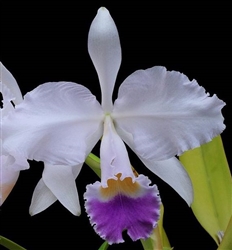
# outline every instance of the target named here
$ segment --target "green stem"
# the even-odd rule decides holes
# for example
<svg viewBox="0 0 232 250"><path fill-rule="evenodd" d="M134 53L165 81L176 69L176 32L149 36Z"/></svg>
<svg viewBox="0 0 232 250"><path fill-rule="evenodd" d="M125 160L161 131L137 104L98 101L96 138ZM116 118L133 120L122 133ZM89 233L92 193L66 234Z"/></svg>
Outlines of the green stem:
<svg viewBox="0 0 232 250"><path fill-rule="evenodd" d="M109 247L108 242L105 241L98 250L107 250L108 248Z"/></svg>
<svg viewBox="0 0 232 250"><path fill-rule="evenodd" d="M10 250L26 250L26 249L17 244L10 240L0 235L0 245L1 245L5 247Z"/></svg>
<svg viewBox="0 0 232 250"><path fill-rule="evenodd" d="M101 175L100 163L100 159L95 155L91 153L90 153L87 157L85 161L86 164L100 177Z"/></svg>

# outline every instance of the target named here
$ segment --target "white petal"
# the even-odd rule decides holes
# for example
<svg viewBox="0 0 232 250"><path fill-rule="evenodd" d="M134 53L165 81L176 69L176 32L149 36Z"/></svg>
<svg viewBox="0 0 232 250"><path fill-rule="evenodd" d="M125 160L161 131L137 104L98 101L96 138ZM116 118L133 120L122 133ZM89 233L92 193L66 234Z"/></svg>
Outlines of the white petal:
<svg viewBox="0 0 232 250"><path fill-rule="evenodd" d="M31 203L29 210L30 215L32 215L32 216L45 210L46 209L56 201L57 199L56 197L45 184L42 178L37 184L34 190Z"/></svg>
<svg viewBox="0 0 232 250"><path fill-rule="evenodd" d="M6 69L4 65L0 62L0 81L9 88L12 93L14 97L13 103L18 104L23 101L22 96L22 95L17 83L15 79L11 73Z"/></svg>
<svg viewBox="0 0 232 250"><path fill-rule="evenodd" d="M191 180L188 175L188 174L180 162L177 158L174 157L167 160L159 161L151 161L145 160L142 158L140 158L147 168L149 169L168 184L184 199L189 206L190 206L193 201L193 189L192 185Z"/></svg>
<svg viewBox="0 0 232 250"><path fill-rule="evenodd" d="M61 200L70 211L72 209L74 212L77 208L73 209L73 204L77 203L76 200L77 198L79 204L79 199L75 195L76 194L75 187L73 187L73 179L75 180L77 177L81 169L81 166L76 166L72 167L72 172L73 178L68 177L71 181L72 184L70 185L72 190L68 191L67 197L62 197L62 193L67 191L69 187L66 185L64 190L60 192L56 189L56 185L52 185L52 187L55 187L55 193L59 193L57 198L54 193L47 187L42 178L41 178L36 187L33 193L32 199L29 211L31 215L34 215L43 211L46 209L61 197ZM64 182L65 183L70 180L66 179L65 180L67 174L65 169L64 174L61 172L58 173L59 175L58 181L59 181L58 185ZM48 166L52 172L53 170L57 171L57 167L59 168L59 166L52 166ZM64 168L69 168L68 171L69 171L71 167L69 166L63 166ZM60 187L62 190L63 186L63 183ZM57 173L54 174L55 178L57 174ZM59 178L63 179L60 182ZM48 175L45 179L50 177ZM50 181L47 182L50 184ZM46 171L46 175L48 171ZM69 195L69 191L71 191L70 193ZM72 197L73 195L74 194L74 197ZM71 200L74 199L74 201ZM71 209L69 209L70 206ZM55 181L57 180L52 180Z"/></svg>
<svg viewBox="0 0 232 250"><path fill-rule="evenodd" d="M57 165L52 165L46 164L44 168L43 175L43 180L45 184L57 198L62 204L64 206L71 212L75 215L80 215L81 211L79 202L79 198L76 186L75 179L76 178L73 173L73 169L71 166ZM82 165L80 165L75 167L75 173L79 173L80 170ZM77 168L78 170L77 172L76 170Z"/></svg>
<svg viewBox="0 0 232 250"><path fill-rule="evenodd" d="M2 164L3 167L9 167L15 170L15 171L19 171L27 169L29 169L29 163L28 163L26 158L21 156L20 154L16 154L13 156L9 154L5 154L4 156L5 151L3 145L1 149L2 151L2 155L4 158L5 156L7 160L3 163Z"/></svg>
<svg viewBox="0 0 232 250"><path fill-rule="evenodd" d="M187 203L189 205L192 203L193 199L193 191L192 184L187 172L186 171L178 159L174 157L166 160L160 161L150 161L144 158L140 155L139 154L134 147L133 138L131 134L125 132L125 131L118 129L117 131L121 137L127 144L138 156L147 168L151 169L150 170L173 188Z"/></svg>
<svg viewBox="0 0 232 250"><path fill-rule="evenodd" d="M14 97L12 93L8 87L0 82L0 93L2 94L3 100L2 99L3 106L0 110L1 114L0 124L2 123L2 119L4 116L8 115L10 111L11 111L15 108L14 107L11 102L13 99L14 101Z"/></svg>
<svg viewBox="0 0 232 250"><path fill-rule="evenodd" d="M135 178L130 163L127 151L125 145L114 129L114 126L110 116L106 116L104 126L104 133L102 138L100 150L101 166L101 182L103 187L107 187L107 179L113 179L117 180L116 174L121 174L120 180L122 180L127 177L131 177L134 181Z"/></svg>
<svg viewBox="0 0 232 250"><path fill-rule="evenodd" d="M5 200L10 193L16 183L19 176L20 170L23 170L29 168L29 165L25 158L21 158L19 157L15 158L10 155L4 155L2 154L3 148L1 144L1 138L0 141L1 149L0 160L0 205L2 205Z"/></svg>
<svg viewBox="0 0 232 250"><path fill-rule="evenodd" d="M54 82L41 85L32 91L25 95L24 101L20 104L16 106L15 111L10 113L3 121L3 140L6 151L14 155L19 154L28 159L32 159L52 164L77 165L75 164L83 163L87 155L92 148L102 135L102 128L103 112L100 105L88 89L78 84L66 82Z"/></svg>
<svg viewBox="0 0 232 250"><path fill-rule="evenodd" d="M11 102L12 100L16 105L22 101L22 96L19 88L16 81L10 72L6 69L4 65L0 62L0 93L2 94L3 100L2 99L3 106L0 110L0 125L1 129L0 132L0 206L1 206L10 193L14 186L19 176L20 170L29 168L29 164L28 164L27 160L20 155L11 156L10 154L6 153L4 148L2 139L4 130L3 129L3 118L7 117L10 112L14 110L14 107Z"/></svg>
<svg viewBox="0 0 232 250"><path fill-rule="evenodd" d="M1 206L12 190L19 176L19 171L14 168L14 165L9 165L8 162L8 157L3 155L0 155L0 164L1 162L0 169L0 206Z"/></svg>
<svg viewBox="0 0 232 250"><path fill-rule="evenodd" d="M121 62L121 49L118 32L115 24L109 12L106 8L103 7L98 10L97 14L92 23L90 29L88 39L88 50L91 58L98 74L99 79L101 87L102 95L102 105L105 112L110 112L112 109L112 94L115 82L117 75Z"/></svg>
<svg viewBox="0 0 232 250"><path fill-rule="evenodd" d="M225 104L215 96L209 97L204 88L199 86L195 80L191 81L184 75L178 72L173 71L169 72L163 67L154 67L149 69L136 71L126 79L120 87L118 99L116 100L112 116L114 118L116 131L119 126L120 129L132 134L135 150L140 156L149 161L169 159L175 155L180 155L185 151L191 149L209 141L214 137L221 133L225 127L223 123L223 117L221 113L221 109Z"/></svg>

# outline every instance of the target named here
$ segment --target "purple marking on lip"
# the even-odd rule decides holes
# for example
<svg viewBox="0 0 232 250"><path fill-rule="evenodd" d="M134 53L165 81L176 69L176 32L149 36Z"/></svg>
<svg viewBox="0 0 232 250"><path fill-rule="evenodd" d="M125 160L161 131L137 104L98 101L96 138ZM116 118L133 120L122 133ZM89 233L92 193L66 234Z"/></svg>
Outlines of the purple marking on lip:
<svg viewBox="0 0 232 250"><path fill-rule="evenodd" d="M142 238L148 238L152 232L153 228L156 227L159 218L160 198L158 194L154 193L154 189L150 189L146 194L140 197L134 198L119 194L112 199L106 202L95 199L94 198L86 202L86 210L90 217L90 221L92 225L95 225L94 228L96 232L110 244L124 242L122 235L122 231L126 230L131 239L135 241Z"/></svg>

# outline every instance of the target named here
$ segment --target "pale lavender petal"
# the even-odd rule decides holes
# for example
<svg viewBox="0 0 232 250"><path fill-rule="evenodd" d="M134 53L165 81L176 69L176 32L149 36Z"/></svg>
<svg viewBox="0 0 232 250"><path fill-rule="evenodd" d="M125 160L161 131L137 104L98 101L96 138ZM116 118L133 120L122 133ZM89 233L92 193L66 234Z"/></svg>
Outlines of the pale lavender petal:
<svg viewBox="0 0 232 250"><path fill-rule="evenodd" d="M141 158L141 160L145 165L148 169L149 169L168 184L184 199L189 206L190 206L193 201L194 196L192 183L190 178L187 172L179 160L175 157L174 157L167 160L159 161L148 161Z"/></svg>
<svg viewBox="0 0 232 250"><path fill-rule="evenodd" d="M44 168L43 175L42 177L45 184L62 204L64 206L72 213L75 215L80 215L81 211L78 194L75 181L76 177L80 171L82 166L82 164L79 165L74 167L69 166L59 165L54 165L46 164ZM75 168L75 174L74 176L73 169L74 168Z"/></svg>
<svg viewBox="0 0 232 250"><path fill-rule="evenodd" d="M26 94L23 102L15 107L15 111L11 112L3 121L3 142L6 151L12 155L20 155L28 159L33 159L39 161L43 161L50 164L67 165L74 165L83 163L87 155L102 135L102 128L103 112L100 105L90 91L81 85L68 82L55 82L41 85L32 91Z"/></svg>
<svg viewBox="0 0 232 250"><path fill-rule="evenodd" d="M15 79L12 74L8 71L4 65L0 62L0 80L3 84L8 87L13 96L13 99L12 99L15 104L17 104L21 103L23 99L22 96L21 92L17 83Z"/></svg>
<svg viewBox="0 0 232 250"><path fill-rule="evenodd" d="M147 177L140 175L136 178L136 183L133 183L131 178L125 179L123 181L112 180L108 187L112 193L104 192L100 182L97 182L92 185L87 185L87 191L84 196L86 202L85 204L86 210L90 218L90 221L97 233L110 244L123 242L122 233L125 229L133 241L148 238L157 224L159 217L159 211L161 202L157 188L155 185L149 187L150 181ZM111 187L112 182L117 182L120 192L116 192L114 187ZM127 182L125 186L121 188L122 182Z"/></svg>
<svg viewBox="0 0 232 250"><path fill-rule="evenodd" d="M50 189L46 186L43 180L44 179L40 179L35 188L33 193L31 202L29 210L30 215L32 215L32 216L41 212L48 208L51 205L57 200L56 196L52 193Z"/></svg>
<svg viewBox="0 0 232 250"><path fill-rule="evenodd" d="M104 130L100 148L101 168L101 182L103 187L107 187L107 179L117 179L116 175L120 173L122 181L125 177L130 177L134 180L134 176L129 159L128 153L126 147L124 143L115 130L113 122L110 116L106 116L104 123Z"/></svg>
<svg viewBox="0 0 232 250"><path fill-rule="evenodd" d="M12 103L19 104L23 99L19 88L17 83L15 79L10 72L6 69L4 65L0 61L0 92L3 98L2 102L3 106L0 110L0 206L1 206L12 190L19 176L20 170L23 170L29 168L29 165L26 159L20 154L16 154L13 156L6 151L3 145L3 135L5 134L5 130L3 128L3 121L10 113L14 111L14 107Z"/></svg>
<svg viewBox="0 0 232 250"><path fill-rule="evenodd" d="M193 200L193 189L191 180L186 171L179 160L175 157L173 157L169 159L161 161L150 161L140 156L136 150L133 143L133 138L131 134L126 132L125 131L118 128L117 131L126 143L138 156L145 165L148 168L155 174L172 187L186 202L189 205L189 207Z"/></svg>
<svg viewBox="0 0 232 250"><path fill-rule="evenodd" d="M121 62L121 49L118 32L115 24L109 12L105 7L100 7L98 11L96 16L93 21L90 28L88 39L88 50L91 58L98 74L99 79L102 93L102 104L104 112L110 112L112 109L112 94L115 83L116 78Z"/></svg>
<svg viewBox="0 0 232 250"><path fill-rule="evenodd" d="M33 193L32 199L29 211L32 216L43 211L53 204L58 199L61 203L65 204L64 206L68 208L68 210L74 213L76 209L74 205L79 203L78 195L76 196L75 180L77 177L81 169L81 166L72 166L74 167L66 166L62 166L62 169L64 169L64 173L57 168L57 166L45 166L46 170L45 176L49 174L48 167L50 171L55 171L55 173L50 175L53 181L57 182L56 184L52 184L49 180L47 186L44 181L42 177L36 187ZM74 176L70 178L69 174L66 173L70 171L71 168L72 170L71 174ZM55 188L54 193L51 191ZM56 185L60 185L59 189ZM71 182L67 184L64 184L68 182ZM68 179L66 178L68 174ZM50 177L48 176L45 179ZM48 187L51 187L51 190ZM56 194L58 194L56 198Z"/></svg>
<svg viewBox="0 0 232 250"><path fill-rule="evenodd" d="M9 158L8 156L0 155L0 206L1 206L12 190L19 176L19 172L21 172L14 168L14 165L10 165L9 162Z"/></svg>
<svg viewBox="0 0 232 250"><path fill-rule="evenodd" d="M180 155L185 151L191 149L209 141L214 137L218 135L224 130L225 126L223 123L224 119L222 115L221 110L225 103L219 99L214 94L211 98L204 88L199 86L195 80L190 81L185 75L175 71L168 71L163 67L154 67L144 70L139 70L130 75L121 85L119 91L118 98L115 102L112 118L114 119L116 131L123 130L132 135L134 147L138 155L149 161L156 161L168 159L176 155Z"/></svg>
<svg viewBox="0 0 232 250"><path fill-rule="evenodd" d="M2 104L3 102L3 106L0 110L1 113L0 114L1 119L0 120L0 124L2 124L3 116L4 117L6 117L10 112L14 110L14 107L11 102L14 99L12 93L10 91L4 84L0 83L0 93L1 93L3 97ZM2 134L2 125L1 126L1 133L0 138Z"/></svg>

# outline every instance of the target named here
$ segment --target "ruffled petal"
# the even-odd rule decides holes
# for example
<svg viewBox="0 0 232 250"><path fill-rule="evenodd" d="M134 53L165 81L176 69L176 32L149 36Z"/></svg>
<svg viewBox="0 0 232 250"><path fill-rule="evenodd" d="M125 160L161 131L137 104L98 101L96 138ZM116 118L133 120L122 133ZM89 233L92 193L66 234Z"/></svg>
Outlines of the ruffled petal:
<svg viewBox="0 0 232 250"><path fill-rule="evenodd" d="M79 202L79 198L77 190L75 181L76 175L76 173L79 173L81 168L82 164L74 167L76 172L74 176L73 169L71 166L57 165L52 165L46 164L44 168L43 174L42 178L45 184L62 204L65 207L72 213L75 215L80 215L81 211Z"/></svg>
<svg viewBox="0 0 232 250"><path fill-rule="evenodd" d="M101 168L101 182L103 187L106 187L108 179L117 179L116 175L121 174L121 181L126 177L130 177L133 179L135 178L132 170L127 151L125 145L122 140L118 135L115 130L112 120L110 116L106 116L104 123L104 131L102 139L100 148Z"/></svg>
<svg viewBox="0 0 232 250"><path fill-rule="evenodd" d="M190 206L193 200L193 189L191 180L188 175L188 174L185 169L177 158L173 157L169 159L161 161L150 161L142 157L136 150L134 146L133 139L132 135L119 128L117 130L118 133L121 137L126 143L138 156L147 168L148 168L155 174L172 187L186 202L189 206Z"/></svg>
<svg viewBox="0 0 232 250"><path fill-rule="evenodd" d="M18 104L22 102L23 99L22 96L21 92L15 79L11 73L6 69L4 65L0 62L0 80L3 84L7 86L11 92L13 96L13 100L14 104Z"/></svg>
<svg viewBox="0 0 232 250"><path fill-rule="evenodd" d="M88 50L91 58L98 74L99 79L101 87L102 95L102 104L104 112L110 112L112 109L112 94L115 82L117 75L121 62L121 49L118 32L115 24L109 12L106 8L102 7L103 8L99 8L98 12L91 25L88 38Z"/></svg>
<svg viewBox="0 0 232 250"><path fill-rule="evenodd" d="M0 155L0 164L1 162L0 171L0 206L1 206L12 190L19 176L19 171L14 168L14 165L9 164L9 158L8 156Z"/></svg>
<svg viewBox="0 0 232 250"><path fill-rule="evenodd" d="M115 102L114 109L112 114L115 124L116 131L118 128L132 134L134 147L139 156L148 161L166 160L176 155L180 155L185 151L191 149L209 141L223 131L225 127L221 110L225 103L218 99L216 95L209 97L204 88L199 86L195 80L191 81L183 74L173 71L168 71L163 67L154 67L149 69L136 71L125 80L120 87L118 98Z"/></svg>
<svg viewBox="0 0 232 250"><path fill-rule="evenodd" d="M161 203L158 191L155 185L149 187L150 181L147 177L140 175L133 180L129 177L122 180L118 174L118 178L109 180L106 188L103 188L100 182L95 183L87 186L87 190L84 195L85 201L85 207L90 219L91 224L94 225L94 228L97 233L110 244L123 242L122 233L125 229L133 241L148 238L152 232L154 227L156 227L159 216L160 203Z"/></svg>
<svg viewBox="0 0 232 250"><path fill-rule="evenodd" d="M3 139L5 150L12 155L20 155L28 159L33 159L39 161L43 161L50 164L67 165L75 165L83 163L89 151L96 143L102 135L102 128L103 112L101 106L87 88L77 84L68 82L55 82L41 85L32 91L25 95L24 101L20 104L16 106L15 111L10 113L3 121Z"/></svg>
<svg viewBox="0 0 232 250"><path fill-rule="evenodd" d="M29 211L30 215L32 215L32 216L41 212L48 208L51 205L57 200L56 196L52 193L50 189L46 186L42 178L37 184L34 190L30 206Z"/></svg>

